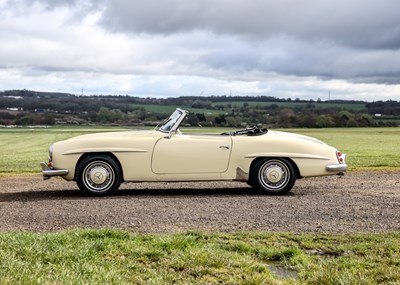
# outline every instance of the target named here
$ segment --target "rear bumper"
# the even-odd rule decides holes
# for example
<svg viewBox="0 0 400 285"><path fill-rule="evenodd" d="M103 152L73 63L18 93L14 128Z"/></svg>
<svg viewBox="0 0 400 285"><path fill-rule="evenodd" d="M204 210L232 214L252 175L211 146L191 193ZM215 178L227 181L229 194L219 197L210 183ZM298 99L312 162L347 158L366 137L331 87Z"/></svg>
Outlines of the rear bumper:
<svg viewBox="0 0 400 285"><path fill-rule="evenodd" d="M48 179L54 176L64 176L68 174L68 170L57 169L53 169L48 166L45 162L40 162L40 163L42 170L43 179Z"/></svg>
<svg viewBox="0 0 400 285"><path fill-rule="evenodd" d="M347 169L347 164L343 163L344 164L330 164L326 165L326 170L330 172L345 172Z"/></svg>

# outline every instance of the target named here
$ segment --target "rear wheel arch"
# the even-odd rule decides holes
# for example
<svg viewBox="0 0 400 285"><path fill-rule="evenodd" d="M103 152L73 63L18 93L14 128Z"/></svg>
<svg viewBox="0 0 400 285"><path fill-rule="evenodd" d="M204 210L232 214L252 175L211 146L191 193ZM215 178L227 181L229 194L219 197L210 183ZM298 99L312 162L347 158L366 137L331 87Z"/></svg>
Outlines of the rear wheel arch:
<svg viewBox="0 0 400 285"><path fill-rule="evenodd" d="M254 159L251 165L250 170L248 184L262 193L271 194L281 194L288 193L294 186L296 179L301 178L297 165L289 158L273 157L259 157Z"/></svg>
<svg viewBox="0 0 400 285"><path fill-rule="evenodd" d="M291 159L287 157L257 157L252 161L250 166L249 173L253 173L251 172L254 171L254 167L256 163L262 160L269 159L284 159L290 162L292 166L296 172L296 179L300 179L303 178L300 173L299 169L296 163ZM249 181L251 177L251 175L250 174L249 177Z"/></svg>

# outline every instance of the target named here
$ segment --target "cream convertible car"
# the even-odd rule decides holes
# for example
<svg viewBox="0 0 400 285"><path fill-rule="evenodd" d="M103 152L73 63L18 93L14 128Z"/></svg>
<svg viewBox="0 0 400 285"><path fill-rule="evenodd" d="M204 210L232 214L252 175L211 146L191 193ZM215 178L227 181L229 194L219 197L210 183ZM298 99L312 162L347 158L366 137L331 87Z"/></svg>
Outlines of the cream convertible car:
<svg viewBox="0 0 400 285"><path fill-rule="evenodd" d="M261 129L255 127L221 134L183 134L178 128L189 112L178 109L155 131L136 131L114 132L84 135L55 143L49 147L49 163L41 162L43 177L47 179L53 176L59 176L69 181L76 181L80 189L87 194L100 196L109 195L115 192L122 182L157 181L188 181L231 180L244 181L264 193L288 193L292 188L297 178L341 174L346 170L345 155L334 148L314 138L295 134Z"/></svg>

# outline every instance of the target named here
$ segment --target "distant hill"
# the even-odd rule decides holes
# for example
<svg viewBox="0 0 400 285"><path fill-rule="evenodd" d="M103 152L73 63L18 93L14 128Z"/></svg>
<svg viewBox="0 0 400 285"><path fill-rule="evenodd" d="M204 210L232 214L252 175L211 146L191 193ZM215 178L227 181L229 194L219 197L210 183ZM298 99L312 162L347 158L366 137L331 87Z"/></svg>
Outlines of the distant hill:
<svg viewBox="0 0 400 285"><path fill-rule="evenodd" d="M24 90L9 90L0 92L0 96L7 97L54 97L73 96L75 95L69 93L55 92L51 92L37 91L22 89Z"/></svg>

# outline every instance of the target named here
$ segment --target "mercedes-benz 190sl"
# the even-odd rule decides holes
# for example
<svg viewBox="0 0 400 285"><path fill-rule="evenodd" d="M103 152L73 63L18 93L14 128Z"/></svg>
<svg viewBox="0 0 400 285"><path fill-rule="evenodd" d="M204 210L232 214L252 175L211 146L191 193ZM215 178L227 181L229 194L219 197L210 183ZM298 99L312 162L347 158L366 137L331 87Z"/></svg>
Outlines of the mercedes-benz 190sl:
<svg viewBox="0 0 400 285"><path fill-rule="evenodd" d="M149 131L135 131L113 132L83 135L51 144L49 151L49 162L40 162L44 179L59 176L68 181L76 181L80 190L89 195L103 196L113 194L123 182L168 181L196 181L233 180L246 182L261 193L280 194L290 192L298 178L342 174L346 171L345 154L317 139L296 134L263 129L255 127L219 134L186 134L181 132L180 126L189 112L178 108L160 127Z"/></svg>

